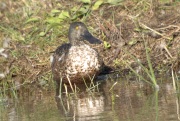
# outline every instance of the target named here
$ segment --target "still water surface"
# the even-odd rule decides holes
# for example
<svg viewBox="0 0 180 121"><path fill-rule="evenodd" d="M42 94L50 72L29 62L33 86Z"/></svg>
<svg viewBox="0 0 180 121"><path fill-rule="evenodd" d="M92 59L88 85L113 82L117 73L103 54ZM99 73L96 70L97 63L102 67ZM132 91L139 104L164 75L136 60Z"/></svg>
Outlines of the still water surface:
<svg viewBox="0 0 180 121"><path fill-rule="evenodd" d="M163 121L179 121L180 119L179 112L180 94L174 91L171 79L161 81L160 86L160 90L158 91L153 90L150 86L144 83L135 81L130 81L127 79L117 79L116 81L108 80L101 83L98 87L94 93L92 90L87 92L87 88L83 85L77 85L77 91L80 92L76 95L69 94L73 91L68 91L69 97L68 97L63 93L61 99L55 97L54 89L44 89L37 86L31 86L31 85L21 88L17 93L17 99L11 98L11 96L4 98L0 98L0 120L3 121L94 121L92 120L101 121L156 121L154 120Z"/></svg>

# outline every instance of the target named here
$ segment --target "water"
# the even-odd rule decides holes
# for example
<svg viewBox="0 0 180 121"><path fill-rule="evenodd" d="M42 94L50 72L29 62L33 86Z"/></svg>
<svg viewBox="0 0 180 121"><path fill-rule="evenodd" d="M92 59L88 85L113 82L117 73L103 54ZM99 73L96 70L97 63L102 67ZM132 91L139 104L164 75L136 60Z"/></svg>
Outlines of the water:
<svg viewBox="0 0 180 121"><path fill-rule="evenodd" d="M159 84L161 89L158 91L153 90L153 88L146 84L141 82L134 81L130 81L127 79L119 79L116 81L108 80L99 85L95 92L91 91L93 93L87 93L86 88L84 88L84 85L77 85L77 91L79 91L78 95L73 95L71 89L68 90L68 97L64 92L61 99L55 97L54 89L44 89L37 86L30 86L22 88L17 92L17 99L10 98L14 96L9 96L0 98L0 120L3 121L61 121L65 120L70 121L90 121L94 120L99 121L156 121L154 120L163 121L179 121L180 119L179 112L180 94L175 92L171 83L171 79L163 81L164 83Z"/></svg>

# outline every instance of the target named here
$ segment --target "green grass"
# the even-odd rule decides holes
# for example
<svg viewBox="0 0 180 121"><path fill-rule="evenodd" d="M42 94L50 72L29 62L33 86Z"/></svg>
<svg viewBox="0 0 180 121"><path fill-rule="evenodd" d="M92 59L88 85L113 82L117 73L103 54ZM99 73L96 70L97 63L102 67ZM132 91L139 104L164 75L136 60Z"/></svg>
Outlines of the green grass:
<svg viewBox="0 0 180 121"><path fill-rule="evenodd" d="M147 77L149 78L144 78L142 74L140 74L137 72L135 72L137 71L130 66L132 65L130 65L126 62L125 62L126 64L134 74L142 80L146 82L147 83L148 83L154 87L155 89L159 90L159 85L157 84L157 80L155 76L154 71L150 57L150 52L149 54L150 50L149 52L150 49L148 48L146 40L144 40L144 44L146 56L147 61L148 65L148 67L145 67L139 60L139 59L134 56L130 53L126 51L124 52L130 55L135 61L137 64L138 67L139 65L142 69L141 71L145 73L146 77Z"/></svg>

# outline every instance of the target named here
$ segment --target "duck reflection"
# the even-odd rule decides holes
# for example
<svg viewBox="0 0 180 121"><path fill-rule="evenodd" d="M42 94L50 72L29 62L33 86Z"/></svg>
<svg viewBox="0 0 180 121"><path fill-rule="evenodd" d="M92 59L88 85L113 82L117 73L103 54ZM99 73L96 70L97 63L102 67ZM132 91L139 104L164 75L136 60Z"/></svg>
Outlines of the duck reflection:
<svg viewBox="0 0 180 121"><path fill-rule="evenodd" d="M70 119L66 118L68 120L72 120L72 116L74 119L75 120L81 121L88 120L94 120L101 119L102 117L101 115L104 111L105 104L105 100L103 94L99 92L89 92L84 88L82 92L82 88L81 88L81 92L83 93L74 94L74 93L70 96L68 98L66 94L62 94L61 97L62 98L56 97L56 101L58 109L59 109L61 115L62 114L66 116L66 117L70 117ZM85 86L78 85L78 87L82 87L84 87Z"/></svg>

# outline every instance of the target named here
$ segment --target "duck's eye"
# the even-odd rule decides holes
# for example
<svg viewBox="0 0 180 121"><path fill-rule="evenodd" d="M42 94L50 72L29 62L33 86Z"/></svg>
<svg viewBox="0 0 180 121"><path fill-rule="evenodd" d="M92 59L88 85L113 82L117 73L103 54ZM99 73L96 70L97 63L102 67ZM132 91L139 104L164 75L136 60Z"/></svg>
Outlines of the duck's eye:
<svg viewBox="0 0 180 121"><path fill-rule="evenodd" d="M75 29L78 30L79 28L79 26L76 26Z"/></svg>

